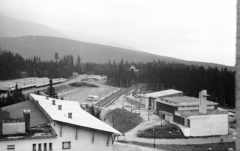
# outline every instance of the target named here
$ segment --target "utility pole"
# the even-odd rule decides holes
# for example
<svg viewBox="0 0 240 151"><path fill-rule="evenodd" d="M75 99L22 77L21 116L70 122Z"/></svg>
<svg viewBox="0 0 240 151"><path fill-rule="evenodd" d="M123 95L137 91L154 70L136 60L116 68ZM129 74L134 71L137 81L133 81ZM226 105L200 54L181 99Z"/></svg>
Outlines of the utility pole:
<svg viewBox="0 0 240 151"><path fill-rule="evenodd" d="M114 116L112 114L112 123L114 129Z"/></svg>
<svg viewBox="0 0 240 151"><path fill-rule="evenodd" d="M155 148L155 129L153 129L154 137L154 143L153 147Z"/></svg>
<svg viewBox="0 0 240 151"><path fill-rule="evenodd" d="M148 122L149 120L149 106L148 108Z"/></svg>

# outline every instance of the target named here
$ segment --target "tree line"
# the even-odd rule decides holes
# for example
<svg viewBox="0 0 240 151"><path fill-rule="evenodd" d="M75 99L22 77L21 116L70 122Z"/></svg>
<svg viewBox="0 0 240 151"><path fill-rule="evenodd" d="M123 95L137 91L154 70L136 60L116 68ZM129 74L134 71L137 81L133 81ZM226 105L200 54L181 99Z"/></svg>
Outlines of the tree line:
<svg viewBox="0 0 240 151"><path fill-rule="evenodd" d="M208 68L200 66L175 63L174 62L170 63L158 60L146 63L138 62L139 63L124 61L123 58L120 62L110 61L104 63L82 62L80 57L78 55L75 63L73 55L66 55L61 58L58 53L53 54L54 61L41 61L41 58L36 56L25 60L21 55L12 53L4 50L5 51L0 51L0 80L5 80L19 78L24 70L30 77L43 77L56 78L61 77L66 78L72 75L73 72L78 72L79 74L86 73L92 73L100 75L106 75L108 78L108 84L120 87L128 87L137 83L145 83L147 86L147 90L151 91L155 91L169 89L176 89L184 92L184 95L198 97L198 93L203 89L207 90L210 95L209 100L217 102L223 106L235 107L235 71L230 70L227 68L208 67ZM133 65L140 71L136 72L128 69Z"/></svg>

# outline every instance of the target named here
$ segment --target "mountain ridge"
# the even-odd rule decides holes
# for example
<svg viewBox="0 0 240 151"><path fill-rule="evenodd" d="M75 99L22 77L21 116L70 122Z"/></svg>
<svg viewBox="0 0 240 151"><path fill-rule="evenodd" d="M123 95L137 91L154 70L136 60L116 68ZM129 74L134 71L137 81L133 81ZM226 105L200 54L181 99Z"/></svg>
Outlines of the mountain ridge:
<svg viewBox="0 0 240 151"><path fill-rule="evenodd" d="M119 62L123 59L124 61L133 62L141 62L145 63L159 60L171 63L173 62L177 63L181 63L191 65L191 64L201 66L208 67L208 66L221 68L226 67L232 70L235 68L231 66L229 66L211 63L198 62L194 61L188 61L170 57L151 54L146 52L117 47L91 43L89 42L85 42L63 38L52 37L46 36L23 36L19 37L0 37L0 46L2 50L8 50L15 53L19 53L21 55L25 58L30 58L34 56L39 56L43 60L54 60L54 54L55 52L59 53L60 58L67 54L73 55L76 60L78 54L81 58L81 62L87 62L104 63L109 61L114 61Z"/></svg>
<svg viewBox="0 0 240 151"><path fill-rule="evenodd" d="M48 36L57 37L66 37L66 36L58 31L47 26L42 24L27 20L19 19L10 17L0 14L0 33L1 37L16 37L30 35Z"/></svg>

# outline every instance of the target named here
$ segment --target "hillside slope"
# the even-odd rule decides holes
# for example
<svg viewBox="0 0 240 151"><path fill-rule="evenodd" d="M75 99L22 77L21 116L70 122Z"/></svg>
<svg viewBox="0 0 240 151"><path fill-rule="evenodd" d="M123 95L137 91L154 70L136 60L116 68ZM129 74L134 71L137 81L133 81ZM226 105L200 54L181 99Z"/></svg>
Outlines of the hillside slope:
<svg viewBox="0 0 240 151"><path fill-rule="evenodd" d="M1 15L0 16L0 36L3 37L16 37L30 35L48 36L59 37L66 37L63 34L51 28L44 25L38 23L20 19L17 19Z"/></svg>
<svg viewBox="0 0 240 151"><path fill-rule="evenodd" d="M168 57L156 55L144 52L127 49L109 46L72 40L61 38L41 36L25 36L16 38L10 37L0 37L0 46L2 50L8 50L12 52L21 54L25 58L29 58L35 56L40 56L42 60L54 60L54 54L55 52L59 53L60 59L64 55L72 54L76 58L79 54L82 62L87 62L104 63L109 61L109 60L118 62L122 60L130 62L144 62L142 63L151 62L154 60L158 60L162 61L179 63L199 65L205 66L222 67L226 66L216 64L199 62L189 61ZM229 67L232 68L234 67Z"/></svg>

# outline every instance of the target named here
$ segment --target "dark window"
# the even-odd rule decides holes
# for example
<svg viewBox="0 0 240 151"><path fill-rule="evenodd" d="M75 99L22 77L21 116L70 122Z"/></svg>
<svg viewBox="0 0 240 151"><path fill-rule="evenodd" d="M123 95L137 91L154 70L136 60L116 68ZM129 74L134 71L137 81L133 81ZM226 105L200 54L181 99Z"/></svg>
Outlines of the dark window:
<svg viewBox="0 0 240 151"><path fill-rule="evenodd" d="M44 143L44 151L47 151L47 143Z"/></svg>
<svg viewBox="0 0 240 151"><path fill-rule="evenodd" d="M52 143L49 143L49 151L53 150L52 149Z"/></svg>
<svg viewBox="0 0 240 151"><path fill-rule="evenodd" d="M187 126L190 127L190 121L191 120L187 119Z"/></svg>
<svg viewBox="0 0 240 151"><path fill-rule="evenodd" d="M62 149L71 149L71 142L62 142Z"/></svg>
<svg viewBox="0 0 240 151"><path fill-rule="evenodd" d="M175 122L179 124L184 125L184 118L176 115L175 114L173 118L174 122Z"/></svg>
<svg viewBox="0 0 240 151"><path fill-rule="evenodd" d="M36 144L33 144L33 151L36 151Z"/></svg>
<svg viewBox="0 0 240 151"><path fill-rule="evenodd" d="M42 151L42 147L41 144L38 144L38 151Z"/></svg>
<svg viewBox="0 0 240 151"><path fill-rule="evenodd" d="M14 150L15 149L15 145L7 145L7 150Z"/></svg>

